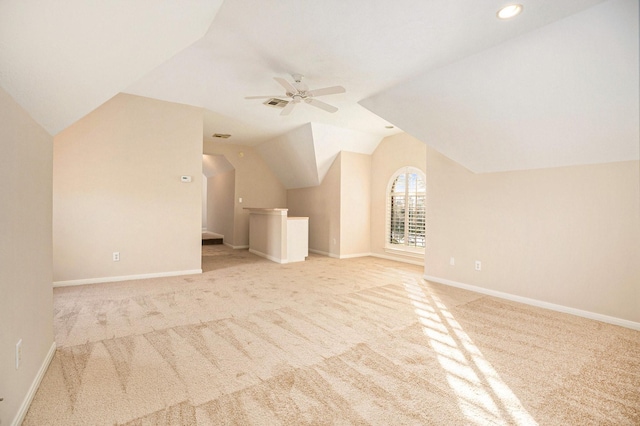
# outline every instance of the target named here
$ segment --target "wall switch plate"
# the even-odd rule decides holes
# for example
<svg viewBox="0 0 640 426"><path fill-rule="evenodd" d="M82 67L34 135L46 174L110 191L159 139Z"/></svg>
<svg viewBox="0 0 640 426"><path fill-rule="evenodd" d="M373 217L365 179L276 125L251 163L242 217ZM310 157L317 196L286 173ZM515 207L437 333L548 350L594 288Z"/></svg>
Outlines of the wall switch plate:
<svg viewBox="0 0 640 426"><path fill-rule="evenodd" d="M119 261L120 259L120 253L118 252L113 252L113 257L112 257L114 262Z"/></svg>
<svg viewBox="0 0 640 426"><path fill-rule="evenodd" d="M450 259L450 266L455 266L455 259L456 258L452 257Z"/></svg>
<svg viewBox="0 0 640 426"><path fill-rule="evenodd" d="M16 369L19 369L20 364L22 356L22 339L21 339L17 342L16 346L15 359L15 363Z"/></svg>
<svg viewBox="0 0 640 426"><path fill-rule="evenodd" d="M475 263L475 270L477 271L481 271L481 267L482 267L481 261L476 260Z"/></svg>
<svg viewBox="0 0 640 426"><path fill-rule="evenodd" d="M242 197L239 197L238 202L240 203L244 202L243 201Z"/></svg>

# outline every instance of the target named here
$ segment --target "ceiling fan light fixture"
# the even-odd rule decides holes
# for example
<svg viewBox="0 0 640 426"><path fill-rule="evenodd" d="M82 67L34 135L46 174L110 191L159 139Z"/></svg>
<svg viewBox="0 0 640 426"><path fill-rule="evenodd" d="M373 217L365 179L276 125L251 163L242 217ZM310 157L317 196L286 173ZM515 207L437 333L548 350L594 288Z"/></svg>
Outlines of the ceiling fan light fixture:
<svg viewBox="0 0 640 426"><path fill-rule="evenodd" d="M522 12L523 8L522 4L511 4L513 5L508 5L501 8L496 14L497 18L503 20L510 19L518 15Z"/></svg>

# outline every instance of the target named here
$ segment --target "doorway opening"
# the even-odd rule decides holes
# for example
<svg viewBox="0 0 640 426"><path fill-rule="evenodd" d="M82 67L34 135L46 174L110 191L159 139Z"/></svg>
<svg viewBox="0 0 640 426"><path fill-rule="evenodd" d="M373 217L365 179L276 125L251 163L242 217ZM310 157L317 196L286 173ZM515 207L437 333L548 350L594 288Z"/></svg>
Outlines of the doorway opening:
<svg viewBox="0 0 640 426"><path fill-rule="evenodd" d="M225 243L232 244L234 231L235 191L235 167L222 155L212 155L204 154L203 160L202 227L202 241L203 245L221 244Z"/></svg>

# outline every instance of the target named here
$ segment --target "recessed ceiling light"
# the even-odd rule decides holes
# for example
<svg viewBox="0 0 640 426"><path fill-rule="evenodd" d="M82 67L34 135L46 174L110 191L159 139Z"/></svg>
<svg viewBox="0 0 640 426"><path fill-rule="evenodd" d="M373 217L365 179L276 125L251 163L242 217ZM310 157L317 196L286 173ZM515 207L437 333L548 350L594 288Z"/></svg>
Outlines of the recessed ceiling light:
<svg viewBox="0 0 640 426"><path fill-rule="evenodd" d="M522 12L523 8L523 6L519 4L512 4L514 5L509 5L502 8L497 12L497 17L504 20L512 18L516 16Z"/></svg>
<svg viewBox="0 0 640 426"><path fill-rule="evenodd" d="M395 127L391 125L388 125L384 127L387 129L392 129Z"/></svg>
<svg viewBox="0 0 640 426"><path fill-rule="evenodd" d="M214 138L218 138L227 139L231 137L231 135L230 134L226 134L215 133L212 135Z"/></svg>

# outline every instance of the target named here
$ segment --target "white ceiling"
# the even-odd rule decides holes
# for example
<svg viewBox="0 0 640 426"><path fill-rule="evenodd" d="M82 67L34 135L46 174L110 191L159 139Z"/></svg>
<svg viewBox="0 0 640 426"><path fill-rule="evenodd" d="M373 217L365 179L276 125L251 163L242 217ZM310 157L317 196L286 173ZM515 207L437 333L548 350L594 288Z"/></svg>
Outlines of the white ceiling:
<svg viewBox="0 0 640 426"><path fill-rule="evenodd" d="M406 131L474 172L489 172L621 161L639 158L640 145L638 0L614 0L594 7L518 37L445 67L427 72L362 102L364 106L394 122Z"/></svg>
<svg viewBox="0 0 640 426"><path fill-rule="evenodd" d="M474 171L484 171L544 167L637 158L637 134L630 130L638 103L637 75L638 53L637 0L522 0L524 13L509 21L500 21L494 16L505 0L305 0L192 0L180 2L168 0L114 0L110 2L10 0L0 2L0 84L53 135L120 91L205 108L204 138L209 141L213 132L233 134L229 143L267 146L306 125L311 131L302 150L315 156L315 175L295 175L294 180L315 180L340 148L364 153L385 136L401 130L384 128L388 123L413 134ZM346 93L321 98L341 109L333 115L308 105L298 105L290 116L279 116L279 110L262 105L260 100L245 100L244 96L284 94L272 77L290 78L291 73L303 73L310 88L343 85ZM322 140L331 140L331 150L320 148ZM616 138L612 150L616 155L602 155ZM355 132L356 138L345 137L345 132Z"/></svg>
<svg viewBox="0 0 640 426"><path fill-rule="evenodd" d="M223 0L192 0L181 2L173 0L120 0L98 1L74 0L1 0L0 5L0 85L50 133L54 135L84 116L154 68L203 36Z"/></svg>
<svg viewBox="0 0 640 426"><path fill-rule="evenodd" d="M315 186L321 183L339 152L346 151L367 154L372 154L381 139L367 133L337 127L321 123L309 123L257 145L257 150L287 189Z"/></svg>

